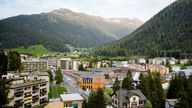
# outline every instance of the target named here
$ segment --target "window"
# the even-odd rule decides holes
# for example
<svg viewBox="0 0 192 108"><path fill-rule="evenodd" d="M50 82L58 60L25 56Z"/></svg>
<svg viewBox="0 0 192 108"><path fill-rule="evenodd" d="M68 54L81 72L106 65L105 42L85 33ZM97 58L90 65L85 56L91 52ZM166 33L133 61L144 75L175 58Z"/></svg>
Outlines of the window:
<svg viewBox="0 0 192 108"><path fill-rule="evenodd" d="M64 105L64 107L72 107L72 102L66 102Z"/></svg>
<svg viewBox="0 0 192 108"><path fill-rule="evenodd" d="M143 104L143 101L139 101L139 104Z"/></svg>
<svg viewBox="0 0 192 108"><path fill-rule="evenodd" d="M133 97L133 100L136 100L136 97Z"/></svg>

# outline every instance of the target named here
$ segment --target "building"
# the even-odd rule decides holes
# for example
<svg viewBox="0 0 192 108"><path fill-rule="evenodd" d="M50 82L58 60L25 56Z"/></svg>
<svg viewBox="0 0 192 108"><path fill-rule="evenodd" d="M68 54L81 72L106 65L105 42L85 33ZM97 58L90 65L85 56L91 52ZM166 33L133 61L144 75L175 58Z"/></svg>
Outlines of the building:
<svg viewBox="0 0 192 108"><path fill-rule="evenodd" d="M41 72L23 73L11 73L11 72L6 75L1 76L5 79L10 80L10 90L9 88L10 93L9 93L8 97L13 98L9 104L9 106L13 106L16 107L15 105L20 105L17 107L27 108L29 108L33 106L45 103L48 101L49 83L49 76L47 72Z"/></svg>
<svg viewBox="0 0 192 108"><path fill-rule="evenodd" d="M112 102L113 108L119 108L119 104L120 106L120 108L134 108L143 107L146 100L146 98L143 93L139 90L127 90L123 89L123 91L122 89L120 93L120 91L116 91L114 95L112 97ZM120 102L122 103L119 103Z"/></svg>
<svg viewBox="0 0 192 108"><path fill-rule="evenodd" d="M176 104L178 103L178 99L165 99L165 108L175 108Z"/></svg>
<svg viewBox="0 0 192 108"><path fill-rule="evenodd" d="M12 101L9 104L9 106L16 106L14 105L19 104L20 107L25 108L29 108L36 105L43 104L48 102L48 89L49 87L46 80L28 80L18 79L14 79L11 86L10 85L10 90L9 97L13 97Z"/></svg>
<svg viewBox="0 0 192 108"><path fill-rule="evenodd" d="M85 75L81 77L78 81L78 83L79 87L83 89L87 89L90 90L95 91L99 88L104 88L105 82L105 76L104 75L96 74L91 74L89 75Z"/></svg>
<svg viewBox="0 0 192 108"><path fill-rule="evenodd" d="M57 63L58 59L56 58L49 58L47 59L48 65L49 67L53 67L57 68Z"/></svg>
<svg viewBox="0 0 192 108"><path fill-rule="evenodd" d="M24 60L22 61L21 61L24 67L24 70L22 71L29 72L40 71L44 71L48 69L47 66L48 68L47 61L48 60Z"/></svg>
<svg viewBox="0 0 192 108"><path fill-rule="evenodd" d="M157 72L161 74L161 75L168 74L169 74L169 68L162 65L154 64L148 64L150 65L146 65L146 70L149 70L151 72Z"/></svg>
<svg viewBox="0 0 192 108"><path fill-rule="evenodd" d="M138 61L139 64L146 64L146 59L140 58Z"/></svg>
<svg viewBox="0 0 192 108"><path fill-rule="evenodd" d="M57 68L61 68L63 70L76 70L77 72L78 69L78 65L79 67L78 62L77 60L73 60L70 58L62 58L58 60L57 63Z"/></svg>
<svg viewBox="0 0 192 108"><path fill-rule="evenodd" d="M60 96L61 102L62 102L64 107L62 108L82 108L82 106L83 100L84 100L82 96L77 93L73 93L75 94L61 94Z"/></svg>

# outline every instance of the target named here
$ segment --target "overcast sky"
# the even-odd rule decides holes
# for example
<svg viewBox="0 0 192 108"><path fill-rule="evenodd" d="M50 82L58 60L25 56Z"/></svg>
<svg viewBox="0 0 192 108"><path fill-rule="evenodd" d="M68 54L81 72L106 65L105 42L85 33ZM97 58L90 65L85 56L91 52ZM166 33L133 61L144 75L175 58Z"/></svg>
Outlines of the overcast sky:
<svg viewBox="0 0 192 108"><path fill-rule="evenodd" d="M112 17L121 17L132 18L136 17L140 19L144 22L148 20L154 15L164 8L176 0L0 0L0 19L1 19L22 14L34 14L44 12L49 12L55 9L63 8L67 8L77 12L81 12L89 14L94 15L105 17L107 18Z"/></svg>

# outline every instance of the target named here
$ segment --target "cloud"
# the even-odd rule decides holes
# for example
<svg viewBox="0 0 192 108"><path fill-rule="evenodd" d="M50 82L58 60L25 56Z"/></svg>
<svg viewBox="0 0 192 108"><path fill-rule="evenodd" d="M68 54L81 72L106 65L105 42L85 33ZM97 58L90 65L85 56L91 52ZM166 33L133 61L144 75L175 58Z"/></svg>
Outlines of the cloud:
<svg viewBox="0 0 192 108"><path fill-rule="evenodd" d="M150 18L165 7L171 3L175 1L176 0L1 0L0 3L0 10L3 10L0 15L0 19L21 14L32 14L51 11L55 9L63 8L67 8L78 12L82 12L95 15L106 17L129 17L127 18L137 17L143 20L144 21L148 20Z"/></svg>

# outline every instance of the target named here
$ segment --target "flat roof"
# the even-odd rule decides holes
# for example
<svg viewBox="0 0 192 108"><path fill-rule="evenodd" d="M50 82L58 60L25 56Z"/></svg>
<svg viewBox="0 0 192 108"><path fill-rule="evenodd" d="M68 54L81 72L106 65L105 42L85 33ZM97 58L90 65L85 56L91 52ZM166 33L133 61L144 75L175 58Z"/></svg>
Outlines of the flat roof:
<svg viewBox="0 0 192 108"><path fill-rule="evenodd" d="M81 95L77 93L72 93L74 94L61 94L60 96L62 101L71 101L84 100L82 96Z"/></svg>
<svg viewBox="0 0 192 108"><path fill-rule="evenodd" d="M36 80L38 81L33 81L21 83L11 85L10 88L16 88L28 86L33 85L44 83L45 83L49 82L45 80Z"/></svg>

